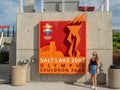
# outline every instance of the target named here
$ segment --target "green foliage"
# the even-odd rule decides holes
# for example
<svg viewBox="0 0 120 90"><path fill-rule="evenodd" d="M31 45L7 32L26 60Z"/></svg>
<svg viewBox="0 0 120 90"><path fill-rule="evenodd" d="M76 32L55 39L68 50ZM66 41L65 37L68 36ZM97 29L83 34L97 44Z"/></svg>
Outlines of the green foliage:
<svg viewBox="0 0 120 90"><path fill-rule="evenodd" d="M120 52L120 32L114 32L113 35L113 51L116 52Z"/></svg>
<svg viewBox="0 0 120 90"><path fill-rule="evenodd" d="M3 63L4 59L3 55L0 54L0 64Z"/></svg>
<svg viewBox="0 0 120 90"><path fill-rule="evenodd" d="M8 46L10 44L7 42L5 42L2 44Z"/></svg>
<svg viewBox="0 0 120 90"><path fill-rule="evenodd" d="M0 52L0 64L8 64L9 63L8 59L9 61L9 52Z"/></svg>

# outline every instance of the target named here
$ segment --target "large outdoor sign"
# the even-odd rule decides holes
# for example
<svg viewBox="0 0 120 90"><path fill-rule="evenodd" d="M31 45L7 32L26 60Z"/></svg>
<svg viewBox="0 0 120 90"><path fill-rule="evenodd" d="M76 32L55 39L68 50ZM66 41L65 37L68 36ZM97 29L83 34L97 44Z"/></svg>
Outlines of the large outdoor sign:
<svg viewBox="0 0 120 90"><path fill-rule="evenodd" d="M86 72L86 23L85 14L81 14L83 15L79 15L72 20L70 21L41 21L39 25L40 29L39 30L39 73L42 74L85 74Z"/></svg>

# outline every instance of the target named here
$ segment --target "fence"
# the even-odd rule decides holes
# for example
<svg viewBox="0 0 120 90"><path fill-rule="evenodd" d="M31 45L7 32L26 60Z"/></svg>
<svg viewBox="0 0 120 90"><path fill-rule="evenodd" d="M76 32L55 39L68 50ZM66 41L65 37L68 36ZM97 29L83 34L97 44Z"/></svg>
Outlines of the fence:
<svg viewBox="0 0 120 90"><path fill-rule="evenodd" d="M15 27L15 26L10 27L12 26L0 26L0 37L3 31L3 36L6 37L15 37L16 32Z"/></svg>

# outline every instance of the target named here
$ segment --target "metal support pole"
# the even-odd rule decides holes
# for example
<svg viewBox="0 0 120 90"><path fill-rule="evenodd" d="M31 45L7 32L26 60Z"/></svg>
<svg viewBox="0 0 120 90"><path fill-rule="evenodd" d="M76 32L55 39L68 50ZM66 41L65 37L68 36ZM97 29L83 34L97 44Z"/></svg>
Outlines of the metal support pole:
<svg viewBox="0 0 120 90"><path fill-rule="evenodd" d="M2 28L3 35L4 37L4 28Z"/></svg>
<svg viewBox="0 0 120 90"><path fill-rule="evenodd" d="M62 0L62 12L66 11L65 10L65 0Z"/></svg>
<svg viewBox="0 0 120 90"><path fill-rule="evenodd" d="M104 5L101 6L101 11L104 11Z"/></svg>
<svg viewBox="0 0 120 90"><path fill-rule="evenodd" d="M2 28L2 32L4 32L4 28Z"/></svg>
<svg viewBox="0 0 120 90"><path fill-rule="evenodd" d="M9 28L7 28L7 37L9 37Z"/></svg>
<svg viewBox="0 0 120 90"><path fill-rule="evenodd" d="M44 12L44 0L41 0L41 7L40 5L41 9L41 12Z"/></svg>
<svg viewBox="0 0 120 90"><path fill-rule="evenodd" d="M19 0L19 13L23 13L23 0Z"/></svg>
<svg viewBox="0 0 120 90"><path fill-rule="evenodd" d="M13 34L12 32L13 38L15 36L14 33L15 35L14 29L14 25L13 28Z"/></svg>
<svg viewBox="0 0 120 90"><path fill-rule="evenodd" d="M109 0L106 0L107 7L107 11L109 11Z"/></svg>

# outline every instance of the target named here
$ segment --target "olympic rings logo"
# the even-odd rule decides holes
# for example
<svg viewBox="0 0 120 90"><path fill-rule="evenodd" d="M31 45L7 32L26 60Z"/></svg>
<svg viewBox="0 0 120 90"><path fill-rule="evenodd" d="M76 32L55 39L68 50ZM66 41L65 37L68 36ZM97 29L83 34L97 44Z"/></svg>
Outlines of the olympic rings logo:
<svg viewBox="0 0 120 90"><path fill-rule="evenodd" d="M46 40L48 40L52 39L52 36L44 36L42 37Z"/></svg>

